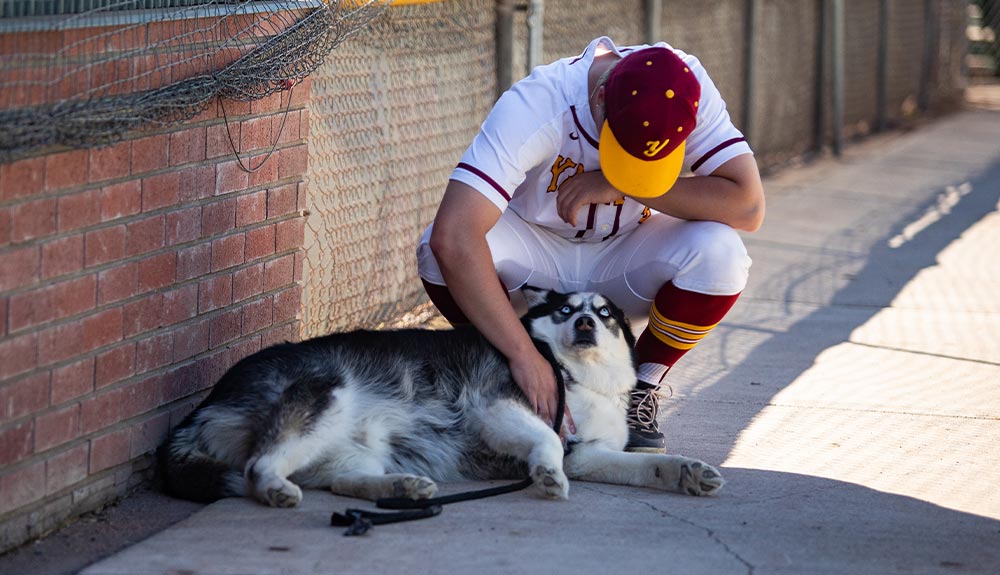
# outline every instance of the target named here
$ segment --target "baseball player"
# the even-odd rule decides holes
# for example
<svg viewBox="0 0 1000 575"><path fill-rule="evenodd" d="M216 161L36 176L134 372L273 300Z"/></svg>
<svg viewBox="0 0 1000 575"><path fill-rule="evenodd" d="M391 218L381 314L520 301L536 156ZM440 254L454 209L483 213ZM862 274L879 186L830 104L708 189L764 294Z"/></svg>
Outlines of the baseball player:
<svg viewBox="0 0 1000 575"><path fill-rule="evenodd" d="M554 421L557 395L555 377L547 361L538 353L520 323L509 296L525 284L563 291L588 290L605 294L625 310L641 332L636 348L639 381L629 403L629 451L663 452L666 444L657 424L657 393L669 368L720 322L745 286L751 261L736 229L754 231L760 226L764 211L763 187L750 147L732 123L721 96L697 58L666 45L617 47L607 36L593 40L582 54L539 67L500 98L453 172L435 218L417 245L418 269L428 295L445 317L454 323L472 323L508 358L513 376L543 420ZM683 167L692 173L679 179ZM574 432L570 413L566 425Z"/></svg>

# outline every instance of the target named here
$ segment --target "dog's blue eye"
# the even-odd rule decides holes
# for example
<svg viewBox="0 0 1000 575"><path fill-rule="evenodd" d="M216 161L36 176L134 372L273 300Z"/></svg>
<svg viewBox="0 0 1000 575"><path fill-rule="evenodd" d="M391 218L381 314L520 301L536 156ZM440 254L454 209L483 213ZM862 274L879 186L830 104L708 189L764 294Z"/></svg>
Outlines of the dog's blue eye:
<svg viewBox="0 0 1000 575"><path fill-rule="evenodd" d="M567 306L564 306L559 310L561 314L568 315L572 312L572 308L570 306L566 305Z"/></svg>
<svg viewBox="0 0 1000 575"><path fill-rule="evenodd" d="M609 308L605 306L606 307L601 307L598 311L599 315L603 317L609 317L611 314Z"/></svg>

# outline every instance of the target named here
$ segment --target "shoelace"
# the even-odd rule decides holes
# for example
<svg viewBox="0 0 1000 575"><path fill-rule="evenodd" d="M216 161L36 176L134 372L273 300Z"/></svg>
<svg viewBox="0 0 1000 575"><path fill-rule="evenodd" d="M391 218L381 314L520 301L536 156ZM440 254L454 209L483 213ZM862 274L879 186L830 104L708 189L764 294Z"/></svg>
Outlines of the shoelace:
<svg viewBox="0 0 1000 575"><path fill-rule="evenodd" d="M658 401L655 396L656 390L652 388L647 389L635 389L630 392L630 405L635 407L628 410L627 418L629 425L639 431L649 431L658 432L657 416L658 412Z"/></svg>

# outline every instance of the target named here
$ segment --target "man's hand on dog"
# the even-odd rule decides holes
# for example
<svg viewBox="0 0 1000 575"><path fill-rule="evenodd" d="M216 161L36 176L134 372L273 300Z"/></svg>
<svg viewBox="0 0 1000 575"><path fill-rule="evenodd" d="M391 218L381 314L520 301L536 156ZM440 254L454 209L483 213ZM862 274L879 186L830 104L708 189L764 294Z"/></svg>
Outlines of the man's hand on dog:
<svg viewBox="0 0 1000 575"><path fill-rule="evenodd" d="M554 423L558 407L558 395L556 378L550 363L538 352L531 354L526 354L510 361L510 367L514 380L526 395L535 413L551 427ZM560 431L560 437L564 439L566 430L575 435L576 431L568 406L565 406L563 425Z"/></svg>

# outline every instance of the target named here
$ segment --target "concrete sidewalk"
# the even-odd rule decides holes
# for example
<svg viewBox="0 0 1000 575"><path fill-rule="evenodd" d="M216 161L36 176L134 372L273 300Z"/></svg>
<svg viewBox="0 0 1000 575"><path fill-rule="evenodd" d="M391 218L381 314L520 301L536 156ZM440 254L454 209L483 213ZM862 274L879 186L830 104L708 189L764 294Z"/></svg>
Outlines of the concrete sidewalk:
<svg viewBox="0 0 1000 575"><path fill-rule="evenodd" d="M875 138L847 149L845 157L785 171L767 180L768 213L764 229L745 238L755 261L750 286L723 324L679 364L669 378L674 392L660 416L670 450L719 464L729 483L718 498L694 498L631 488L574 482L568 502L541 501L524 492L450 506L434 519L379 527L364 537L347 538L328 524L331 512L370 504L309 490L301 506L292 510L270 509L247 500L221 500L158 534L84 570L84 575L387 573L638 573L651 571L705 573L999 573L1000 569L1000 280L1000 112L971 109L909 133ZM444 485L446 493L482 485Z"/></svg>

